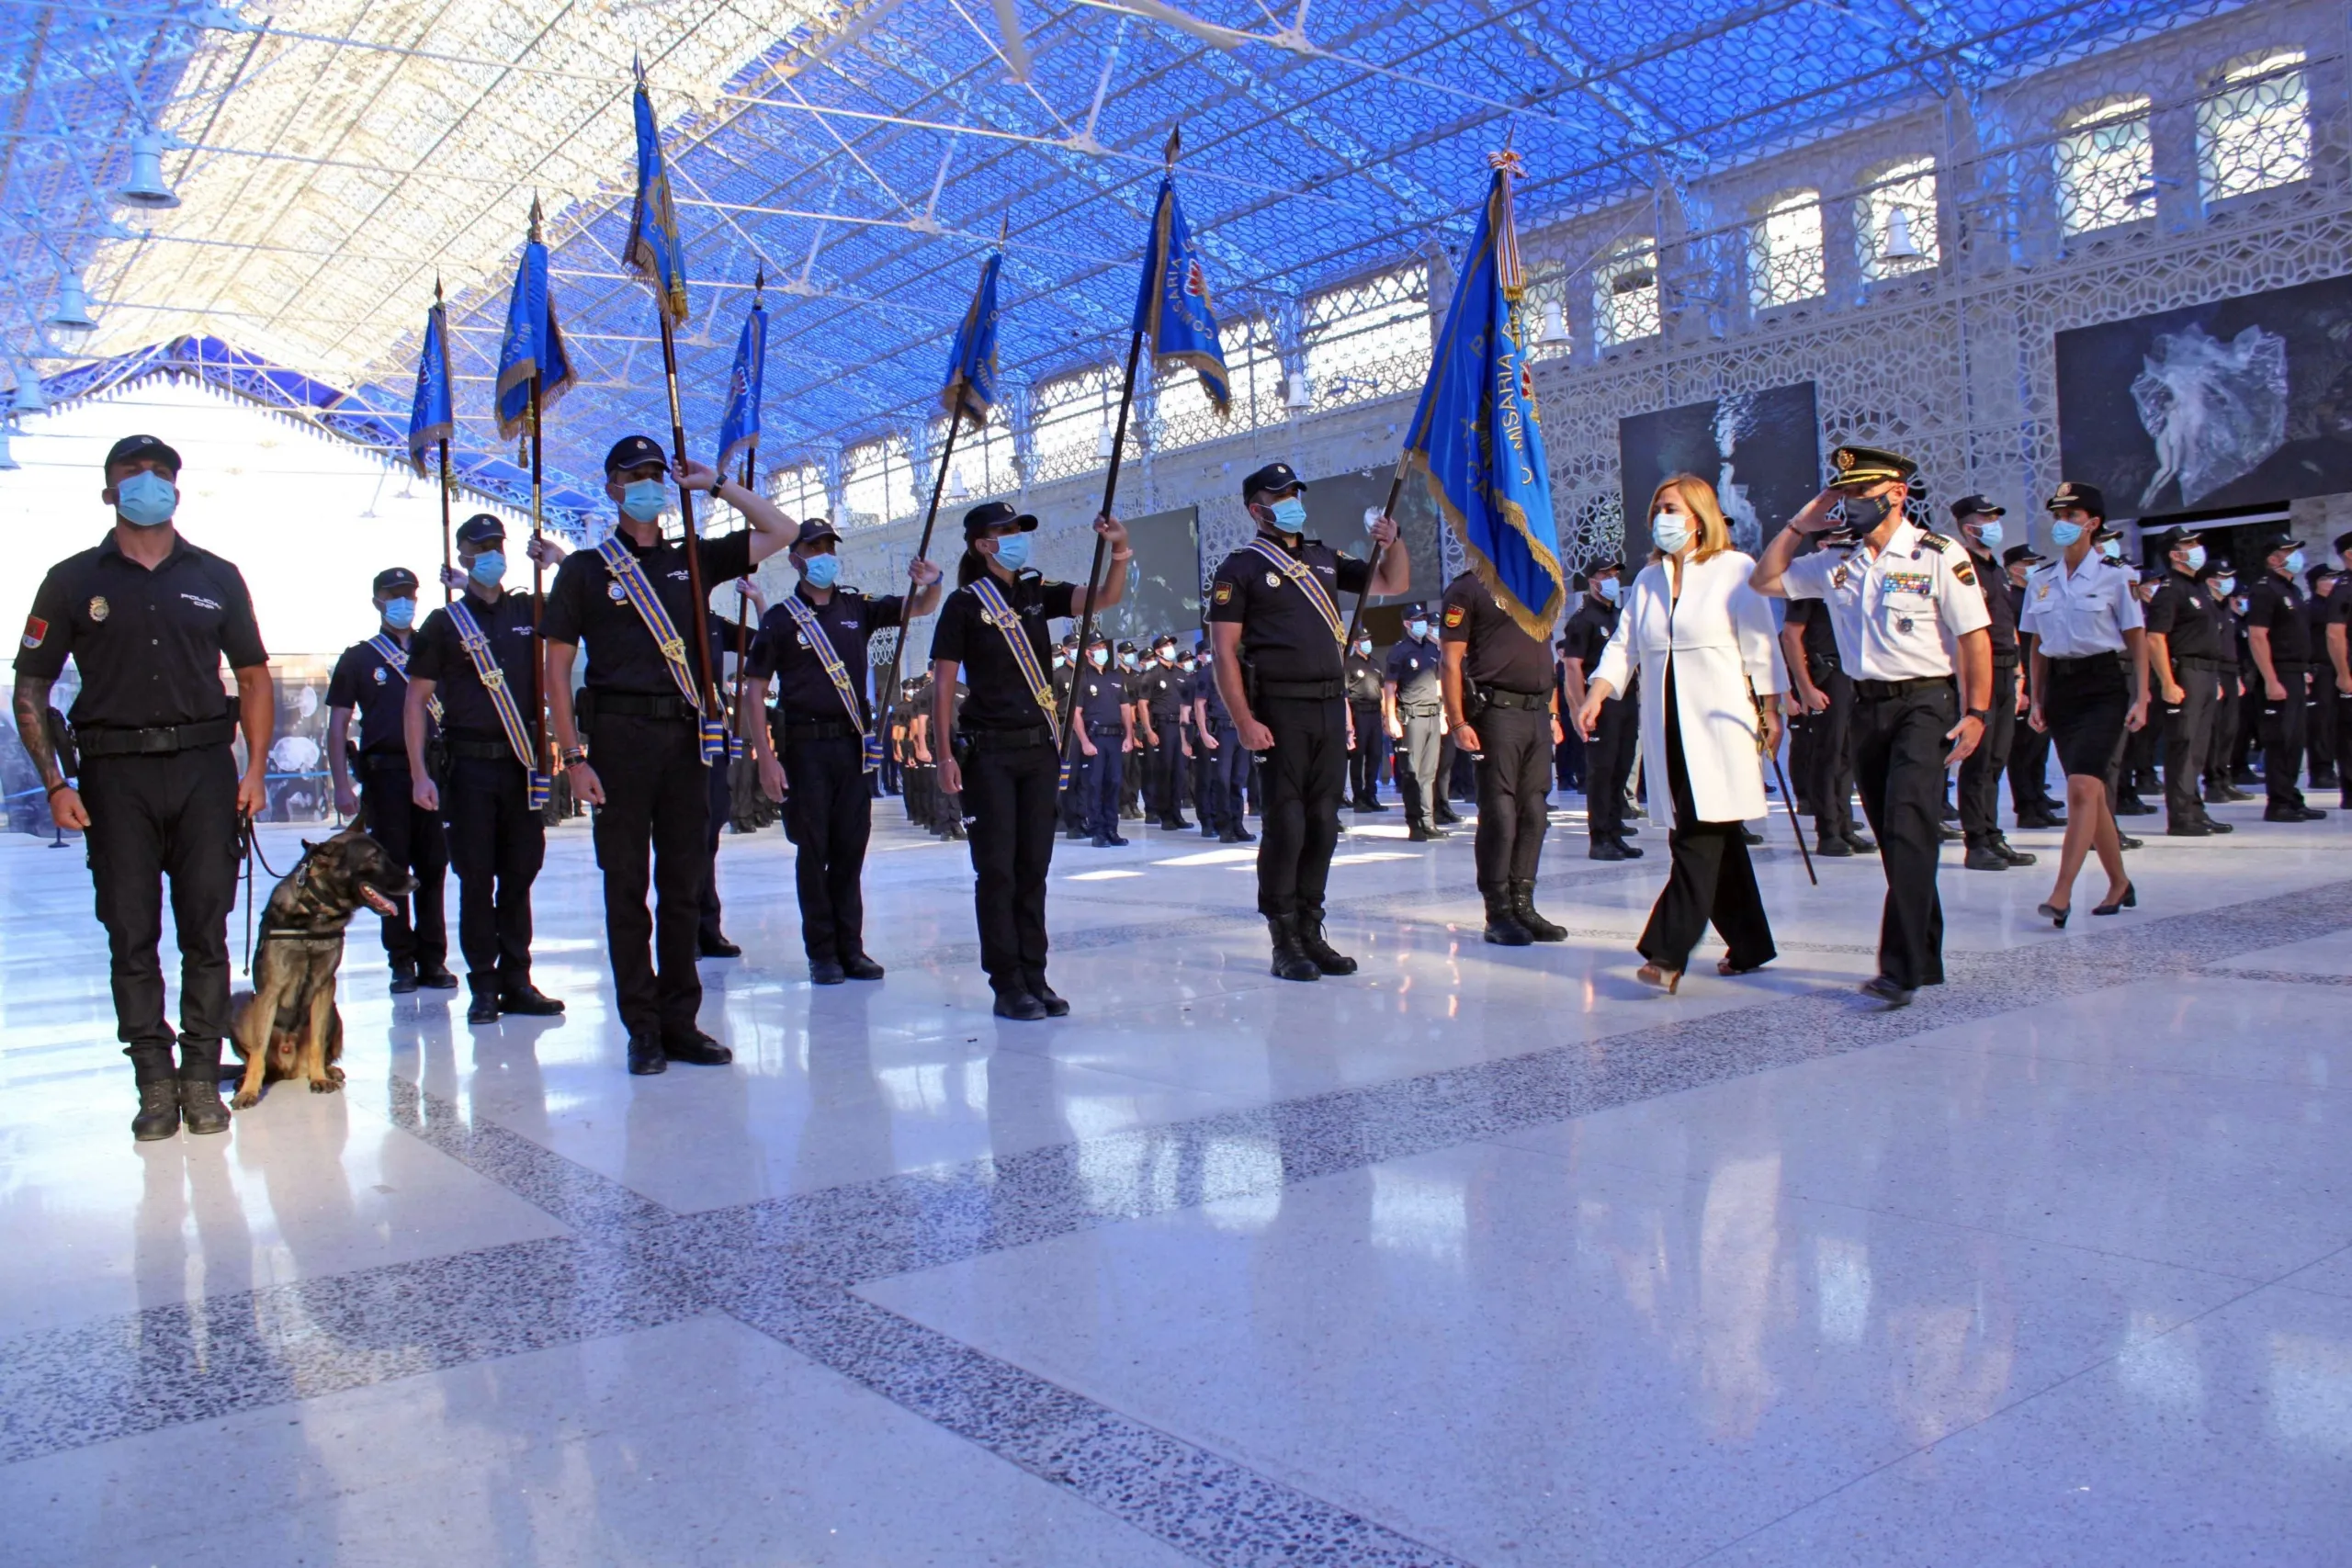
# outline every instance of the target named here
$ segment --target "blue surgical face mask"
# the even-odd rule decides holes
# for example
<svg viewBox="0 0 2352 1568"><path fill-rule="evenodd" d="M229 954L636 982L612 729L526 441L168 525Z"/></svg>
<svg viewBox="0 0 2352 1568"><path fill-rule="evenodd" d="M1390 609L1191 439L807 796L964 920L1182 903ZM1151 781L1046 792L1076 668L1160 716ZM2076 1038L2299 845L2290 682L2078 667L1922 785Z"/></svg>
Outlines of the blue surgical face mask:
<svg viewBox="0 0 2352 1568"><path fill-rule="evenodd" d="M1602 598L1612 604L1619 603L1622 592L1622 586L1618 580L1612 577L1600 580L1597 585L1597 591Z"/></svg>
<svg viewBox="0 0 2352 1568"><path fill-rule="evenodd" d="M813 589L827 590L834 586L840 575L840 561L837 556L831 554L820 554L806 558L803 563L807 583Z"/></svg>
<svg viewBox="0 0 2352 1568"><path fill-rule="evenodd" d="M413 623L417 602L412 597L400 597L385 602L380 614L385 623L396 628L405 629Z"/></svg>
<svg viewBox="0 0 2352 1568"><path fill-rule="evenodd" d="M1368 656L1372 649L1374 644L1369 637L1359 638L1355 646L1357 653L1361 656Z"/></svg>
<svg viewBox="0 0 2352 1568"><path fill-rule="evenodd" d="M469 575L476 581L484 585L495 585L502 581L506 570L506 558L501 551L483 551L474 557L469 565Z"/></svg>
<svg viewBox="0 0 2352 1568"><path fill-rule="evenodd" d="M1691 530L1687 520L1680 515L1660 513L1652 519L1653 542L1658 549L1669 556L1680 552L1690 541Z"/></svg>
<svg viewBox="0 0 2352 1568"><path fill-rule="evenodd" d="M2206 549L2200 545L2188 547L2184 556L2185 564L2190 572L2201 570L2207 559Z"/></svg>
<svg viewBox="0 0 2352 1568"><path fill-rule="evenodd" d="M1982 547L1988 551L1998 549L2005 539L2005 528L1999 520L1989 520L1977 525L1977 539Z"/></svg>
<svg viewBox="0 0 2352 1568"><path fill-rule="evenodd" d="M660 516L667 502L668 491L664 481L656 479L639 479L628 482L624 487L620 506L623 513L635 522L650 523Z"/></svg>
<svg viewBox="0 0 2352 1568"><path fill-rule="evenodd" d="M2289 573L2299 576L2303 570L2306 563L2305 552L2298 547L2286 557L2283 564Z"/></svg>
<svg viewBox="0 0 2352 1568"><path fill-rule="evenodd" d="M1295 497L1287 497L1273 502L1271 508L1276 526L1286 533L1302 534L1307 519L1307 511L1304 502Z"/></svg>
<svg viewBox="0 0 2352 1568"><path fill-rule="evenodd" d="M153 472L142 470L125 479L117 487L116 511L123 519L141 527L158 526L171 520L176 509L178 495L175 483Z"/></svg>
<svg viewBox="0 0 2352 1568"><path fill-rule="evenodd" d="M1426 620L1417 619L1407 623L1407 631L1416 638L1425 638L1429 630L1429 624Z"/></svg>
<svg viewBox="0 0 2352 1568"><path fill-rule="evenodd" d="M1096 669L1105 668L1109 661L1109 650L1102 649L1090 649L1089 655L1090 660Z"/></svg>
<svg viewBox="0 0 2352 1568"><path fill-rule="evenodd" d="M996 536L996 559L1006 570L1017 573L1027 567L1031 554L1032 536L1024 531Z"/></svg>
<svg viewBox="0 0 2352 1568"><path fill-rule="evenodd" d="M2112 560L2120 559L2121 556L2121 543L2120 539L2108 539L2100 542L2098 547L2100 555L2105 558Z"/></svg>
<svg viewBox="0 0 2352 1568"><path fill-rule="evenodd" d="M1121 653L1121 662L1123 667L1131 671L1139 668L1139 661L1137 656L1132 651Z"/></svg>
<svg viewBox="0 0 2352 1568"><path fill-rule="evenodd" d="M2233 593L2235 586L2234 576L2219 576L2212 581L2214 590L2220 597L2226 599Z"/></svg>
<svg viewBox="0 0 2352 1568"><path fill-rule="evenodd" d="M2083 525L2070 521L2053 521L2051 526L2051 536L2053 545L2061 549L2070 547L2081 538L2083 532Z"/></svg>

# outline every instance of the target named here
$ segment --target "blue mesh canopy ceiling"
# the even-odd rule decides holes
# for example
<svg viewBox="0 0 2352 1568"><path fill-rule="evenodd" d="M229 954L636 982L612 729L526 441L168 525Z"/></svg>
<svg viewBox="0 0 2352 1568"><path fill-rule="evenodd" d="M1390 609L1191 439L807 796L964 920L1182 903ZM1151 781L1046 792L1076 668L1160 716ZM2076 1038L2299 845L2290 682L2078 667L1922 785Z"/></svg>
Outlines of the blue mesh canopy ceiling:
<svg viewBox="0 0 2352 1568"><path fill-rule="evenodd" d="M948 344L986 247L1007 234L1002 351L1008 372L1039 378L1120 355L1163 140L1182 128L1181 188L1223 313L1260 312L1463 241L1491 152L1508 138L1526 160L1522 225L1706 173L1842 124L1967 91L2188 11L2165 0L1768 0L1735 6L1686 0L605 0L526 6L509 0L301 0L275 7L0 3L0 110L13 129L0 203L16 297L9 351L53 376L71 367L42 323L69 268L85 276L99 326L85 353L119 356L191 339L351 393L359 432L402 408L435 276L449 290L464 448L488 461L490 377L516 248L535 195L547 206L558 301L582 382L549 422L551 466L577 481L618 433L667 428L650 298L619 264L630 209L628 62L642 57L662 114L695 290L682 364L689 434L706 457L753 273L764 271L772 319L765 453L774 459L913 425L932 412ZM139 131L160 131L177 208L146 212L116 202Z"/></svg>

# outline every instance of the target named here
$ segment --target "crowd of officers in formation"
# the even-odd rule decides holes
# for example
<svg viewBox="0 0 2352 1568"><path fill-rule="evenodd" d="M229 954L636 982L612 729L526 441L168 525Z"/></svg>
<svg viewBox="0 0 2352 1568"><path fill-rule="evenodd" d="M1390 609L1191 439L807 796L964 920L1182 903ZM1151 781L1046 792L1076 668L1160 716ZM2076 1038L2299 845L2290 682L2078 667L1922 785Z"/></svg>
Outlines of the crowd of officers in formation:
<svg viewBox="0 0 2352 1568"><path fill-rule="evenodd" d="M912 562L904 592L871 597L841 581L837 534L821 520L794 523L756 492L633 435L606 456L615 534L572 554L535 538L526 557L555 574L543 600L508 586L505 525L484 513L457 528L445 605L419 617L417 575L388 569L372 584L377 629L337 662L328 694L336 802L416 876L416 890L382 929L395 993L454 987L442 888L454 868L469 1022L563 1011L532 982L532 895L549 812L537 736L543 694L560 795L593 807L611 968L632 1074L732 1060L700 1025L697 958L739 953L720 929L713 857L731 804L685 639L706 637L717 669L734 634L742 747L795 845L803 946L816 985L883 977L865 942L861 882L874 797L895 788L913 822L970 847L982 962L1000 1017L1034 1021L1070 1010L1047 981L1044 884L1056 837L1116 848L1131 821L1256 850L1273 975L1300 982L1357 970L1326 936L1327 883L1343 803L1374 813L1390 759L1410 840L1445 837L1458 759L1472 759L1486 940L1509 946L1566 939L1532 903L1552 781L1585 790L1591 859L1638 858L1629 818L1664 783L1635 779L1644 665L1670 653L1612 646L1627 595L1667 593L1728 543L1704 481L1677 479L1705 518L1667 501L1646 567L1590 569L1556 641L1529 633L1470 572L1403 613L1404 636L1383 654L1340 616L1340 599L1409 593L1413 567L1389 517L1372 519L1369 561L1306 536L1305 482L1277 462L1242 483L1257 535L1214 569L1201 634L1051 639L1049 622L1099 615L1120 603L1131 551L1115 518L1095 519L1114 568L1099 588L1047 581L1028 566L1036 518L996 502L968 511L952 592L930 561ZM1906 520L1917 469L1899 455L1849 446L1834 453L1832 483L1741 573L1790 605L1767 663L1749 662L1762 768L1788 716L1795 795L1823 855L1882 852L1888 887L1874 996L1896 1007L1942 977L1937 849L1956 837L1974 871L2027 866L1996 815L2005 773L2021 827L2069 827L2061 886L2042 909L2064 924L2074 870L2093 849L2110 868L2106 913L2133 902L2111 852L2138 843L2114 828L2161 788L2172 835L2225 833L2206 804L2245 798L2257 746L2269 821L2313 819L2298 780L2352 792L2352 581L2283 535L2235 565L2182 527L2149 538L2143 570L2125 567L2096 491L2067 484L2050 502L2060 560L2006 541L2000 506L1967 496L1940 533ZM131 436L108 452L102 494L117 519L106 540L54 567L38 592L18 655L15 716L60 826L85 830L142 1140L227 1127L217 1089L229 1010L227 936L243 824L261 809L273 708L259 627L236 568L175 535L179 454L153 436ZM1691 858L1700 829L1758 841L1747 825L1698 823L1677 773L1668 895L1694 942L1724 849ZM938 611L932 649L877 719L867 694L871 639ZM662 534L673 483L726 499L748 526L684 542ZM157 952L166 877L183 963L179 1029L168 1026ZM762 613L751 637L695 603L690 585L737 581ZM759 599L749 574L784 551L797 579L781 604ZM47 696L70 655L82 673L69 735ZM2068 776L2067 818L2044 783L2053 739ZM1859 831L1849 804L1858 789L1877 841Z"/></svg>

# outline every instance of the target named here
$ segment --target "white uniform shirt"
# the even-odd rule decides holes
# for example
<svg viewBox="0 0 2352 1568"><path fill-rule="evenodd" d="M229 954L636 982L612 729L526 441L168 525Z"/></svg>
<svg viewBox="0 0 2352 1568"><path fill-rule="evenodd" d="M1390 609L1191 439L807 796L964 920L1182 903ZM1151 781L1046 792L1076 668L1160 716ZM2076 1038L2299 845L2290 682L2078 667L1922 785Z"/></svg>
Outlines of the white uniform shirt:
<svg viewBox="0 0 2352 1568"><path fill-rule="evenodd" d="M2034 635L2047 658L2072 659L2122 650L2127 630L2144 627L2143 609L2133 589L2137 574L2120 563L2092 553L2071 573L2062 558L2030 570L2019 618L2019 631Z"/></svg>
<svg viewBox="0 0 2352 1568"><path fill-rule="evenodd" d="M1963 547L1904 521L1873 558L1868 543L1860 544L1848 555L1824 549L1792 561L1783 575L1784 591L1790 599L1818 599L1826 602L1845 672L1860 680L1895 681L1954 675L1953 650L1962 636L1988 627L1990 616Z"/></svg>

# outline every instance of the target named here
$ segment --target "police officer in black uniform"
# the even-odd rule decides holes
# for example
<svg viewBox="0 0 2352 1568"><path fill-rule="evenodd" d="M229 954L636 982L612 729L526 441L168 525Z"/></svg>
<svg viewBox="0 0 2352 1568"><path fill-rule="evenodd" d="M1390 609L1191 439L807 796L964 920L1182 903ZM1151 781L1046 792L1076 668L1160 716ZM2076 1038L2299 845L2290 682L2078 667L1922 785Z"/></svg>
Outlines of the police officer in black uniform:
<svg viewBox="0 0 2352 1568"><path fill-rule="evenodd" d="M1435 628L1427 606L1415 603L1402 611L1406 633L1387 654L1382 689L1385 731L1397 744L1397 781L1408 823L1408 840L1426 841L1447 838L1437 813L1446 787L1442 773L1445 728L1441 677L1443 655L1433 636Z"/></svg>
<svg viewBox="0 0 2352 1568"><path fill-rule="evenodd" d="M1206 761L1206 781L1201 795L1204 834L1213 831L1219 842L1229 844L1256 841L1244 822L1244 793L1251 759L1238 743L1237 728L1220 691L1216 673L1216 655L1213 643L1204 642L1198 650L1192 701L1196 750Z"/></svg>
<svg viewBox="0 0 2352 1568"><path fill-rule="evenodd" d="M2007 773L2016 821L2021 829L2064 829L2066 819L2049 790L2047 775L2052 741L2047 730L2036 730L2030 724L2014 727ZM2018 544L2002 552L2002 570L2020 608L2029 571L2045 561L2027 544ZM2018 635L2020 672L2030 669L2034 637L2020 626Z"/></svg>
<svg viewBox="0 0 2352 1568"><path fill-rule="evenodd" d="M755 709L764 707L772 682L777 694L772 724L753 727L752 740L764 794L786 805L786 829L796 848L796 878L804 946L813 984L880 979L885 970L864 951L861 875L871 830L872 798L865 775L864 738L875 722L867 694L869 641L875 633L932 613L940 600L940 569L925 559L910 563L914 603L897 593L873 600L839 582L838 535L827 521L801 522L788 556L799 580L789 600L764 612L745 670L745 701ZM820 630L857 705L854 716L800 620L805 615Z"/></svg>
<svg viewBox="0 0 2352 1568"><path fill-rule="evenodd" d="M1606 698L1585 757L1585 785L1589 827L1589 859L1619 862L1641 857L1643 851L1625 840L1630 831L1624 814L1626 791L1636 757L1639 713L1637 674L1625 693ZM1561 640L1561 665L1566 697L1571 712L1581 711L1589 678L1598 668L1603 649L1615 632L1621 611L1622 562L1604 562L1589 567L1587 593L1567 620Z"/></svg>
<svg viewBox="0 0 2352 1568"><path fill-rule="evenodd" d="M596 807L594 840L604 883L608 949L632 1075L661 1074L671 1060L720 1066L732 1053L698 1027L702 984L695 967L700 891L708 869L709 789L697 711L678 681L699 683L692 654L682 641L705 623L708 606L694 602L686 544L663 540L659 518L670 503L668 462L657 443L639 434L617 441L605 457L606 493L619 507L614 542L633 558L683 645L666 654L600 549L574 552L556 573L543 623L553 731L575 798ZM798 530L764 496L689 460L677 482L728 501L749 524L749 531L691 541L706 587L739 578L793 540ZM585 745L574 712L571 671L582 643L587 644ZM649 849L658 909L647 908Z"/></svg>
<svg viewBox="0 0 2352 1568"><path fill-rule="evenodd" d="M1163 632L1151 641L1152 658L1128 682L1134 701L1136 728L1145 769L1144 784L1147 812L1159 827L1170 831L1189 830L1193 825L1182 817L1181 802L1185 759L1182 713L1187 698L1187 678L1179 666L1175 635Z"/></svg>
<svg viewBox="0 0 2352 1568"><path fill-rule="evenodd" d="M1350 779L1352 809L1360 813L1379 813L1388 809L1378 796L1379 773L1390 749L1383 705L1385 673L1383 665L1373 657L1374 643L1370 632L1359 630L1355 644L1347 652L1344 673L1355 746L1350 756Z"/></svg>
<svg viewBox="0 0 2352 1568"><path fill-rule="evenodd" d="M445 964L447 949L443 897L448 854L440 816L415 806L403 733L408 657L416 618L418 578L403 567L378 573L371 587L379 626L376 636L345 649L332 672L326 702L330 713L327 747L338 812L361 820L367 832L416 879L413 894L397 900L398 913L382 920L382 940L391 971L390 993L408 994L420 988L454 989L458 981ZM350 721L356 707L360 722L356 747L349 745ZM437 747L439 736L428 728L428 750ZM350 773L355 764L360 774L356 789Z"/></svg>
<svg viewBox="0 0 2352 1568"><path fill-rule="evenodd" d="M1789 604L1781 637L1798 712L1792 721L1791 750L1792 785L1815 819L1817 857L1840 858L1875 852L1875 843L1855 829L1852 813L1853 784L1851 725L1854 699L1852 682L1842 667L1826 604L1817 600L1794 600ZM1832 538L1824 548L1850 549L1851 540Z"/></svg>
<svg viewBox="0 0 2352 1568"><path fill-rule="evenodd" d="M2162 712L2162 747L2168 836L2206 836L2232 831L2232 824L2214 821L2205 808L2200 790L2214 730L2224 661L2210 593L2201 576L2208 553L2196 531L2177 525L2146 540L2148 568L2162 574L2143 611L2150 669Z"/></svg>
<svg viewBox="0 0 2352 1568"><path fill-rule="evenodd" d="M1371 527L1378 552L1377 570L1305 537L1305 486L1287 465L1275 462L1244 479L1242 497L1260 531L1249 546L1229 555L1214 574L1208 613L1221 691L1245 750L1266 754L1264 823L1258 861L1259 907L1272 932L1272 974L1293 981L1354 973L1357 963L1331 949L1323 936L1325 888L1340 830L1338 810L1346 784L1348 714L1342 655L1345 623L1336 604L1339 594L1401 594L1410 584L1409 560L1392 519L1383 514Z"/></svg>
<svg viewBox="0 0 2352 1568"><path fill-rule="evenodd" d="M2232 774L2241 725L2250 722L2246 683L2242 670L2245 639L2234 598L2236 584L2233 564L2229 558L2210 554L2198 577L2211 621L2218 664L2218 690L2212 735L2208 746L2201 804L2245 803L2253 797L2237 787Z"/></svg>
<svg viewBox="0 0 2352 1568"><path fill-rule="evenodd" d="M1134 750L1133 716L1125 675L1116 668L1108 637L1096 634L1076 675L1071 723L1076 727L1073 784L1080 798L1083 821L1093 848L1125 847L1130 842L1119 833L1125 760Z"/></svg>
<svg viewBox="0 0 2352 1568"><path fill-rule="evenodd" d="M1548 637L1531 637L1472 572L1464 570L1449 585L1442 604L1442 686L1449 731L1462 751L1476 756L1479 812L1475 841L1477 882L1487 908L1485 940L1507 946L1566 940L1566 931L1537 912L1532 901L1543 840L1547 829L1551 754L1561 729Z"/></svg>
<svg viewBox="0 0 2352 1568"><path fill-rule="evenodd" d="M2341 806L2352 810L2352 531L2335 536L2332 546L2341 569L2325 607L2320 646L2316 650L2319 666L2316 677L2323 705L2333 713L2336 766Z"/></svg>
<svg viewBox="0 0 2352 1568"><path fill-rule="evenodd" d="M98 919L107 928L118 1035L133 1065L140 1105L131 1128L139 1141L224 1132L231 1118L217 1091L221 1048L231 1022L227 916L234 901L239 856L238 818L263 811L275 696L249 594L235 566L183 540L175 528L180 455L152 434L116 442L104 459L101 498L116 513L112 532L99 544L54 565L36 592L20 642L12 708L20 738L39 773L55 825L85 832ZM69 781L51 726L49 694L70 655L82 679L71 716L80 769ZM182 970L178 1035L166 1023L161 964L162 883L168 876ZM249 755L240 776L230 744L242 726ZM224 656L235 673L233 705L218 678Z"/></svg>
<svg viewBox="0 0 2352 1568"><path fill-rule="evenodd" d="M995 1016L1028 1022L1068 1014L1070 1006L1046 984L1046 884L1053 852L1061 751L1057 716L1042 705L1032 680L1049 684L1047 622L1111 608L1122 598L1132 552L1123 525L1115 518L1098 516L1092 527L1111 547L1108 581L1092 589L1046 581L1027 567L1037 519L1003 502L975 506L963 519L966 549L957 566L958 586L940 610L933 648L934 733L955 737L938 757L943 789L964 795L976 881L975 904L982 962L993 992ZM952 722L948 697L961 674L969 693ZM980 594L983 582L1002 601L1010 626L997 618ZM1014 649L1015 638L1029 650L1026 660Z"/></svg>
<svg viewBox="0 0 2352 1568"><path fill-rule="evenodd" d="M429 615L412 643L402 720L411 802L420 810L443 820L449 861L459 883L458 945L468 967L469 1023L488 1025L506 1011L524 1016L554 1016L564 1007L535 987L531 977L532 886L544 860L544 818L529 805L528 756L519 753L448 606ZM482 638L483 653L526 732L526 751L536 738L540 686L533 656L533 596L503 589L505 528L498 516L480 513L460 525L454 536L465 587L457 601ZM437 727L430 711L437 697L441 712Z"/></svg>
<svg viewBox="0 0 2352 1568"><path fill-rule="evenodd" d="M2246 588L2245 632L2259 684L2260 733L2267 798L2266 821L2292 822L2321 819L2326 812L2308 806L2298 784L2308 736L2308 705L2312 650L2303 607L2302 544L2280 534L2267 540L2255 555L2263 564L2259 578Z"/></svg>
<svg viewBox="0 0 2352 1568"><path fill-rule="evenodd" d="M1993 680L1984 739L1959 769L1959 810L1966 848L1963 864L1970 870L2004 870L2035 864L2039 857L2011 847L1998 825L1999 786L2009 761L2023 689L2018 628L2018 592L1995 554L2002 543L2005 510L1980 495L1969 495L1951 504L1957 536L1973 559L1973 570L1991 619L1988 626L1993 660Z"/></svg>

